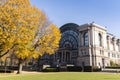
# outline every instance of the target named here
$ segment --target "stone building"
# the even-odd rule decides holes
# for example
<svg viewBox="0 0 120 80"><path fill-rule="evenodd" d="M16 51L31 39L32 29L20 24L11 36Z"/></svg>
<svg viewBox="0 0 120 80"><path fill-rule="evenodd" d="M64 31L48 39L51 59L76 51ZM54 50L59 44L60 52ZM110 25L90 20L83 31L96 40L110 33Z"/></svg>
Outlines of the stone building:
<svg viewBox="0 0 120 80"><path fill-rule="evenodd" d="M112 61L117 64L120 64L120 39L116 38L114 35L107 33L107 29L105 27L98 25L94 23L79 25L73 23L69 23L64 25L60 28L62 35L62 37L60 41L60 45L59 49L54 55L50 56L44 56L39 59L42 59L40 63L45 64L43 63L49 64L55 66L66 65L83 66L96 66L101 67L110 66L110 61Z"/></svg>

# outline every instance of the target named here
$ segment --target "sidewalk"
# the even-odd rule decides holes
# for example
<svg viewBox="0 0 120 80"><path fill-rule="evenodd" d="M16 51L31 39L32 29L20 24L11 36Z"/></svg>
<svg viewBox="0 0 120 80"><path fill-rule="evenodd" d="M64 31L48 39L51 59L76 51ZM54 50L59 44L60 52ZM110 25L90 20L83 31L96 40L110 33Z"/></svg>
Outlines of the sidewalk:
<svg viewBox="0 0 120 80"><path fill-rule="evenodd" d="M120 73L120 69L114 69L104 68L103 67L102 72L111 72Z"/></svg>

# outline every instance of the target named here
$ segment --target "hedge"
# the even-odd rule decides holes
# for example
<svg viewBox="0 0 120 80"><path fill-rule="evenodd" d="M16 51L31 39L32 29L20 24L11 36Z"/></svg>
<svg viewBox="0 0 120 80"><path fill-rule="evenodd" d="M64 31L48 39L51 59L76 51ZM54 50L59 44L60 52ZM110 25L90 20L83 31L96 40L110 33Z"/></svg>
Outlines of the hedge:
<svg viewBox="0 0 120 80"><path fill-rule="evenodd" d="M101 71L101 69L96 66L84 66L83 68L80 66L70 66L68 67L67 67L65 71L79 72L82 71L86 72L90 72L95 71L93 72ZM49 67L44 69L43 68L42 72L57 72L61 71L61 69L57 67L54 68L50 67Z"/></svg>
<svg viewBox="0 0 120 80"><path fill-rule="evenodd" d="M67 71L74 71L78 72L82 71L82 67L80 66L69 66L68 68L67 66Z"/></svg>
<svg viewBox="0 0 120 80"><path fill-rule="evenodd" d="M96 66L84 66L84 72L94 72L101 71L101 69Z"/></svg>
<svg viewBox="0 0 120 80"><path fill-rule="evenodd" d="M48 67L50 68L46 68L41 71L43 72L59 72L59 68L54 68Z"/></svg>
<svg viewBox="0 0 120 80"><path fill-rule="evenodd" d="M15 73L13 72L15 71L11 70L0 69L0 73Z"/></svg>
<svg viewBox="0 0 120 80"><path fill-rule="evenodd" d="M18 66L8 66L8 69L13 70L18 70Z"/></svg>
<svg viewBox="0 0 120 80"><path fill-rule="evenodd" d="M11 70L18 70L18 66L0 66L0 69L6 69L4 68Z"/></svg>
<svg viewBox="0 0 120 80"><path fill-rule="evenodd" d="M110 67L106 67L104 68L115 69L120 69L120 65L119 68L117 65L116 67L114 66L115 67L111 66Z"/></svg>

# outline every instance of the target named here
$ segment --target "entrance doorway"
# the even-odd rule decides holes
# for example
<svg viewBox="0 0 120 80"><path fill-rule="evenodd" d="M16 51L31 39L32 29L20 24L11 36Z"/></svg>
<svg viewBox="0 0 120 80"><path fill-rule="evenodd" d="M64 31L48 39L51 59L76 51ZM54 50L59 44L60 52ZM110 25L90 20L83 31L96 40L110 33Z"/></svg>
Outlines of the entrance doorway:
<svg viewBox="0 0 120 80"><path fill-rule="evenodd" d="M69 63L70 63L70 52L66 52L66 62Z"/></svg>
<svg viewBox="0 0 120 80"><path fill-rule="evenodd" d="M105 60L106 59L102 58L102 67L105 68Z"/></svg>

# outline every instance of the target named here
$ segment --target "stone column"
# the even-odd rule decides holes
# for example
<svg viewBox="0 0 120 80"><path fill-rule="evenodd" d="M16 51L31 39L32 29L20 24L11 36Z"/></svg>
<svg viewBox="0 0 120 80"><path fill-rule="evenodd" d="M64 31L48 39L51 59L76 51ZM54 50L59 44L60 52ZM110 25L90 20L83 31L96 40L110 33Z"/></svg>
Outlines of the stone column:
<svg viewBox="0 0 120 80"><path fill-rule="evenodd" d="M108 35L107 40L107 49L110 50L110 37Z"/></svg>
<svg viewBox="0 0 120 80"><path fill-rule="evenodd" d="M64 53L64 62L66 62L66 50Z"/></svg>
<svg viewBox="0 0 120 80"><path fill-rule="evenodd" d="M65 62L65 50L63 53L63 62Z"/></svg>
<svg viewBox="0 0 120 80"><path fill-rule="evenodd" d="M91 44L91 34L89 29L88 31L88 45L90 48Z"/></svg>
<svg viewBox="0 0 120 80"><path fill-rule="evenodd" d="M83 38L83 34L84 36L83 32L81 32L80 39L80 41L81 45L79 46L83 46L84 45Z"/></svg>
<svg viewBox="0 0 120 80"><path fill-rule="evenodd" d="M69 52L70 56L70 63L71 61L71 52Z"/></svg>
<svg viewBox="0 0 120 80"><path fill-rule="evenodd" d="M80 43L81 39L80 41L80 35L81 35L79 31L78 38L78 47L80 47Z"/></svg>
<svg viewBox="0 0 120 80"><path fill-rule="evenodd" d="M118 51L120 52L120 39L118 42L118 48L119 50Z"/></svg>
<svg viewBox="0 0 120 80"><path fill-rule="evenodd" d="M62 51L61 56L61 64L63 61L63 52L65 51Z"/></svg>
<svg viewBox="0 0 120 80"><path fill-rule="evenodd" d="M116 43L116 39L114 37L113 42L113 50L115 51L116 50L115 47Z"/></svg>

